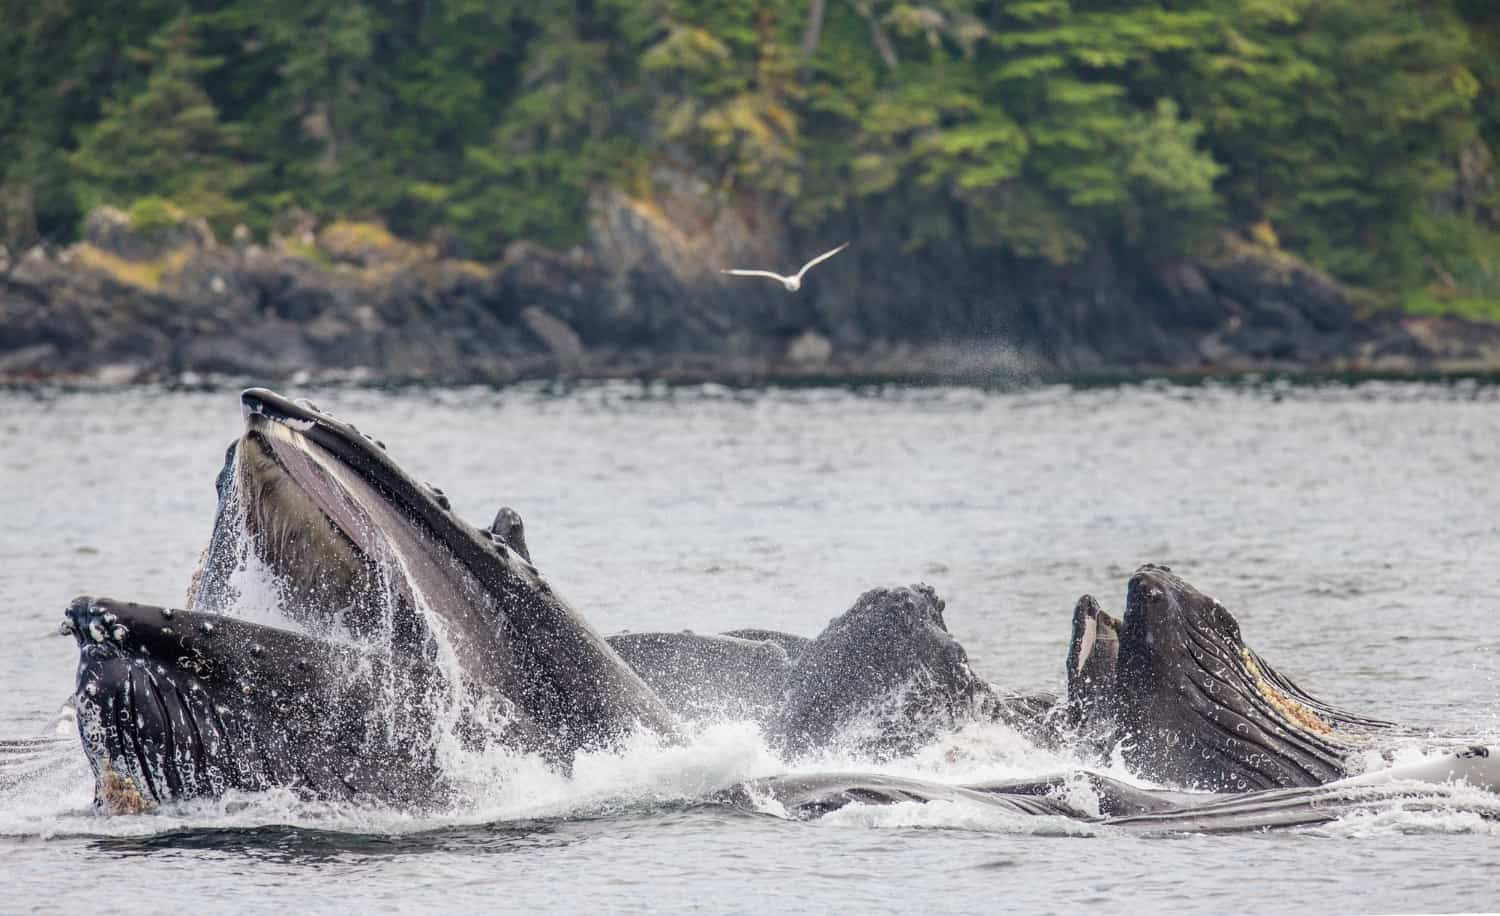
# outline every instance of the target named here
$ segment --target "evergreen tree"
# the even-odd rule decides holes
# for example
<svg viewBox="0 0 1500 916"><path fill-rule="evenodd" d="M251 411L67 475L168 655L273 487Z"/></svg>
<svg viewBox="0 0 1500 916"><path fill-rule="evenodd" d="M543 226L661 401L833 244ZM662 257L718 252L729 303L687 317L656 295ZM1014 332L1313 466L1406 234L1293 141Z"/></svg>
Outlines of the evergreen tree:
<svg viewBox="0 0 1500 916"><path fill-rule="evenodd" d="M1454 155L1475 130L1470 106L1479 86L1466 67L1466 36L1444 4L1420 4L1405 0L1266 0L1233 21L1227 15L1243 5L1232 1L1219 4L1224 40L1188 60L1194 73L1179 82L1186 102L1206 126L1208 142L1227 170L1221 186L1241 221L1267 221L1284 244L1350 280L1377 284L1410 283L1420 277L1426 253L1421 245L1428 199L1454 181Z"/></svg>
<svg viewBox="0 0 1500 916"><path fill-rule="evenodd" d="M67 237L76 225L81 212L72 190L70 168L65 153L74 148L79 130L97 120L104 100L116 86L139 78L145 67L128 51L145 44L179 0L143 0L126 6L102 7L87 0L0 0L0 151L0 185L8 199L26 200L35 224L27 234L53 238Z"/></svg>
<svg viewBox="0 0 1500 916"><path fill-rule="evenodd" d="M221 123L214 105L197 81L201 75L218 63L199 54L191 20L182 15L165 26L150 42L150 69L143 86L122 93L105 104L103 117L86 131L77 151L69 157L79 198L86 206L108 202L127 205L146 197L165 198L190 213L223 222L235 217L243 205L236 196L249 176L249 167L238 159L237 130Z"/></svg>

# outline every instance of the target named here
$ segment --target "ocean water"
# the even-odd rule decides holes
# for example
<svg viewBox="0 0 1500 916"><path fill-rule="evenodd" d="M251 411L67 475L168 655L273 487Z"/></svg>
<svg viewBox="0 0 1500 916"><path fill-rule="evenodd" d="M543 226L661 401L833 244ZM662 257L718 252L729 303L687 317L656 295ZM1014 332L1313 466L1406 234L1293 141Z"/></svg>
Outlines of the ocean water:
<svg viewBox="0 0 1500 916"><path fill-rule="evenodd" d="M1098 387L741 389L617 384L471 389L294 389L388 443L401 465L445 489L459 512L484 524L503 503L521 511L538 568L600 631L769 627L812 635L870 586L928 582L947 600L946 620L980 673L1007 688L1061 690L1072 603L1085 591L1119 614L1129 573L1140 562L1164 562L1235 611L1248 643L1314 694L1357 711L1500 744L1500 387L1478 382L1364 382L1294 385L1276 382ZM714 788L787 769L749 724L725 722L672 749L645 742L583 759L568 780L525 758L478 761L470 800L451 812L421 813L312 804L285 794L242 795L137 817L98 817L82 752L57 753L34 777L0 794L0 911L234 912L488 910L786 912L871 911L1409 911L1494 909L1500 902L1500 824L1479 818L1461 791L1435 805L1395 805L1314 829L1222 837L1142 837L1051 818L1023 818L951 804L851 807L815 823L699 803ZM84 593L179 606L213 521L213 478L240 423L235 390L10 390L0 394L0 737L43 734L71 688L77 650L55 632L67 600ZM995 726L975 729L884 771L954 782L1057 771L1077 764ZM799 767L870 766L837 757Z"/></svg>

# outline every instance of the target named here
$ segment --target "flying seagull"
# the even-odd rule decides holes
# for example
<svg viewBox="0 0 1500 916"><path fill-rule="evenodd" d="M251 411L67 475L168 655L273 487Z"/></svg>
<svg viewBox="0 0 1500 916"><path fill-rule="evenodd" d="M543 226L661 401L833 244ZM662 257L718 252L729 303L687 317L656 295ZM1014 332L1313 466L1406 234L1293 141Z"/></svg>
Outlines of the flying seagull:
<svg viewBox="0 0 1500 916"><path fill-rule="evenodd" d="M847 247L851 243L845 243L812 259L805 264L794 275L784 276L770 271L745 269L722 269L721 273L738 276L754 276L771 278L780 281L788 291L795 292L800 289L802 278L812 267L832 257Z"/></svg>

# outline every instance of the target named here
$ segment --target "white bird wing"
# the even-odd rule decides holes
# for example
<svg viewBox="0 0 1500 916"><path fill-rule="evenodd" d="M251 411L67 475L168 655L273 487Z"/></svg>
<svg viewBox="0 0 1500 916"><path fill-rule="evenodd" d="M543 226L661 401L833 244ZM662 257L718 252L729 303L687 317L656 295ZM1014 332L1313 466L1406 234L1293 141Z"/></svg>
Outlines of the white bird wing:
<svg viewBox="0 0 1500 916"><path fill-rule="evenodd" d="M849 246L850 242L846 242L831 250L819 255L806 263L795 275L800 278L810 269L814 266L834 256Z"/></svg>
<svg viewBox="0 0 1500 916"><path fill-rule="evenodd" d="M784 283L788 278L776 273L764 270L742 269L722 269L721 273L738 276L755 276L771 278Z"/></svg>

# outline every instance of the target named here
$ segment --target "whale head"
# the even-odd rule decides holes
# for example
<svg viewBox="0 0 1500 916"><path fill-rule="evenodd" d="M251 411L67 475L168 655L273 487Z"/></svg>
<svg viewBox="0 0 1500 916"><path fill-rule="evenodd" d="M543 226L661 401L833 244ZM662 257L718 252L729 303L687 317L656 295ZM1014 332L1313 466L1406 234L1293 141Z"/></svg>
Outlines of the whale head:
<svg viewBox="0 0 1500 916"><path fill-rule="evenodd" d="M1317 785L1346 776L1349 753L1363 742L1368 731L1390 724L1354 715L1317 700L1269 665L1244 643L1237 620L1221 603L1197 590L1166 567L1148 564L1139 568L1128 583L1126 612L1119 634L1116 709L1121 744L1127 764L1144 777L1205 790L1226 791Z"/></svg>
<svg viewBox="0 0 1500 916"><path fill-rule="evenodd" d="M944 603L928 585L868 590L802 651L790 673L782 705L771 726L786 753L799 756L826 747L837 747L880 758L908 754L970 719L991 697L989 686L972 672L965 649L948 633L943 618Z"/></svg>

